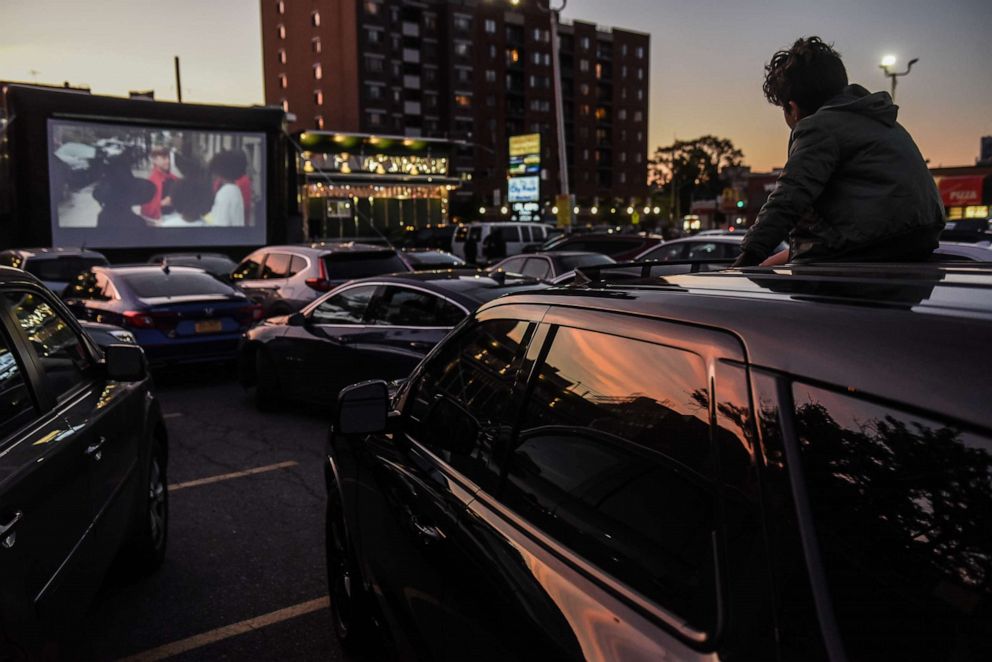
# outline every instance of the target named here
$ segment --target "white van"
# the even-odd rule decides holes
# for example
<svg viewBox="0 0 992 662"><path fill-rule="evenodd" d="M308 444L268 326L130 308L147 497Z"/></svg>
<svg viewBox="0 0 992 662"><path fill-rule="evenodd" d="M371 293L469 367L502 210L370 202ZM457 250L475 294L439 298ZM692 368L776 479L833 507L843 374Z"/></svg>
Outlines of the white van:
<svg viewBox="0 0 992 662"><path fill-rule="evenodd" d="M549 226L535 222L483 222L459 225L452 238L451 252L465 260L465 240L474 240L476 247L475 261L478 265L491 261L495 262L504 257L522 253L525 246L533 244L542 244L549 235ZM495 228L500 228L505 240L506 248L505 255L495 257L490 260L484 254L484 244L486 239Z"/></svg>

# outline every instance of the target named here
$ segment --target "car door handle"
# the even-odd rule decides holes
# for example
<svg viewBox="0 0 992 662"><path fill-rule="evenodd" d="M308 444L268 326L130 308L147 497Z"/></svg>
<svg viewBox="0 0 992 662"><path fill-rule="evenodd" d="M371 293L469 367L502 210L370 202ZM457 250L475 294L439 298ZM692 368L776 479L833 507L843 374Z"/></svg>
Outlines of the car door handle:
<svg viewBox="0 0 992 662"><path fill-rule="evenodd" d="M93 458L96 462L102 459L102 448L106 442L106 437L100 436L98 440L88 446L85 451L86 455Z"/></svg>
<svg viewBox="0 0 992 662"><path fill-rule="evenodd" d="M415 533L426 542L434 542L442 540L447 536L437 527L433 526L427 526L420 523L415 515L411 515L410 520L411 525Z"/></svg>
<svg viewBox="0 0 992 662"><path fill-rule="evenodd" d="M16 543L16 533L12 530L15 526L23 517L23 511L15 511L11 519L4 524L0 524L0 548L9 549Z"/></svg>

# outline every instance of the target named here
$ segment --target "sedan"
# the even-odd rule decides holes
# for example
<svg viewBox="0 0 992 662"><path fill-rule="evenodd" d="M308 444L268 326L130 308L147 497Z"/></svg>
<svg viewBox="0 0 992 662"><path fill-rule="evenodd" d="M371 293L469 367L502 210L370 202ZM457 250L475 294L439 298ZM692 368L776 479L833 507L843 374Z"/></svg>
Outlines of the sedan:
<svg viewBox="0 0 992 662"><path fill-rule="evenodd" d="M490 267L490 271L502 270L508 273L525 275L542 280L553 281L564 273L569 272L581 267L593 266L616 263L613 258L599 253L574 251L562 251L558 252L534 253L509 257Z"/></svg>
<svg viewBox="0 0 992 662"><path fill-rule="evenodd" d="M406 377L419 362L451 329L483 303L504 294L545 286L534 279L466 270L448 270L391 275L352 281L335 289L295 314L269 319L248 331L241 348L239 363L242 384L247 388L255 387L256 404L263 410L273 407L280 399L288 397L325 404L334 402L340 388L358 381L376 379L392 380Z"/></svg>
<svg viewBox="0 0 992 662"><path fill-rule="evenodd" d="M219 253L167 253L165 254L158 254L149 259L149 264L162 265L167 264L171 267L178 266L194 267L199 268L218 279L227 282L231 282L231 274L237 265L230 257Z"/></svg>
<svg viewBox="0 0 992 662"><path fill-rule="evenodd" d="M132 332L136 340L153 364L182 363L235 359L240 338L253 322L261 319L261 307L251 302L245 294L217 280L200 269L185 267L130 266L126 267L94 267L78 276L66 289L65 299L71 310L81 319L121 326Z"/></svg>

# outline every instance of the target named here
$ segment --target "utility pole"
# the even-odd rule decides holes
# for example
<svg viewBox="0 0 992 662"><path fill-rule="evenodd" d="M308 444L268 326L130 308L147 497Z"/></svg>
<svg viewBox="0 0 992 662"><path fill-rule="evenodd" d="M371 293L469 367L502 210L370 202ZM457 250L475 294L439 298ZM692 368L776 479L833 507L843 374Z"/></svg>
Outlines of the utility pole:
<svg viewBox="0 0 992 662"><path fill-rule="evenodd" d="M908 62L907 69L903 72L895 72L890 69L896 62L895 56L886 54L883 58L879 66L883 70L884 74L891 79L891 96L894 102L896 95L897 78L909 74L914 64L918 62L918 58L914 58Z"/></svg>
<svg viewBox="0 0 992 662"><path fill-rule="evenodd" d="M179 56L174 56L174 62L175 80L177 95L177 102L182 103L181 77L180 74L180 63Z"/></svg>

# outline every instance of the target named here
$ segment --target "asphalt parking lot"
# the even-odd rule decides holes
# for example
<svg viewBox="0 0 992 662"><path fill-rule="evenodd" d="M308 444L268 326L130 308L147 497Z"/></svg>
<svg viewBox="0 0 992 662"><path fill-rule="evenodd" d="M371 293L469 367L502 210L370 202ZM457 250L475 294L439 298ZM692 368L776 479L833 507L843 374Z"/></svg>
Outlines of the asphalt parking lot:
<svg viewBox="0 0 992 662"><path fill-rule="evenodd" d="M110 576L90 612L73 657L93 659L260 660L349 660L339 649L329 624L324 554L324 494L321 459L329 420L322 412L302 407L270 414L259 414L229 369L208 366L155 376L169 433L170 528L166 562L155 574L136 581Z"/></svg>

